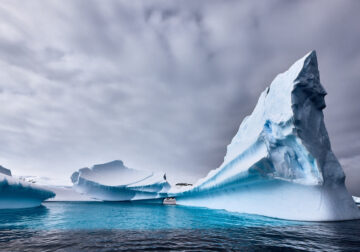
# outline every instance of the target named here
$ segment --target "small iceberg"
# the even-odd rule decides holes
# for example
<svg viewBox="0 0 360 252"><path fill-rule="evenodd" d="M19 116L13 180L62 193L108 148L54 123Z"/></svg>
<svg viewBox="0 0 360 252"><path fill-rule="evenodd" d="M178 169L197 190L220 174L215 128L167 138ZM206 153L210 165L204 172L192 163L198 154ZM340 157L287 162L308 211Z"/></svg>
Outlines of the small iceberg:
<svg viewBox="0 0 360 252"><path fill-rule="evenodd" d="M360 197L354 196L352 196L352 197L354 201L357 205L360 205Z"/></svg>
<svg viewBox="0 0 360 252"><path fill-rule="evenodd" d="M107 201L120 201L141 200L158 199L165 196L160 196L170 190L170 184L167 182L165 173L139 170L131 169L125 166L121 160L116 160L111 162L102 164L95 165L91 168L82 168L72 174L71 179L74 189L78 192L98 200Z"/></svg>
<svg viewBox="0 0 360 252"><path fill-rule="evenodd" d="M50 198L55 197L55 193L49 190L43 188L32 183L27 182L15 177L12 177L10 170L0 166L0 209L28 208L33 207L40 206L43 201Z"/></svg>

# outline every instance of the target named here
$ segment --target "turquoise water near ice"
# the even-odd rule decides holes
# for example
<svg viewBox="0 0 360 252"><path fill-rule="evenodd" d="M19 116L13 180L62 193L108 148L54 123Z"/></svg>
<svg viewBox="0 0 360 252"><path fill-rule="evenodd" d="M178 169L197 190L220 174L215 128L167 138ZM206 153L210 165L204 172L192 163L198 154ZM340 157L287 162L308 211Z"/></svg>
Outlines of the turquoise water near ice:
<svg viewBox="0 0 360 252"><path fill-rule="evenodd" d="M91 202L46 202L41 207L18 210L0 210L0 251L124 251L155 250L192 251L265 250L347 251L360 251L360 221L332 222L302 222L282 220L253 215L234 213L221 210L180 206L168 206L151 204Z"/></svg>
<svg viewBox="0 0 360 252"><path fill-rule="evenodd" d="M222 210L214 210L202 208L168 205L152 204L126 203L96 202L81 202L77 203L63 202L49 202L40 207L36 208L13 210L4 210L0 211L0 228L23 229L39 229L43 230L60 229L82 230L97 229L118 229L137 230L160 229L181 229L185 228L190 229L216 228L221 227L221 228L242 226L281 225L296 225L296 222L273 219L260 216L232 213Z"/></svg>

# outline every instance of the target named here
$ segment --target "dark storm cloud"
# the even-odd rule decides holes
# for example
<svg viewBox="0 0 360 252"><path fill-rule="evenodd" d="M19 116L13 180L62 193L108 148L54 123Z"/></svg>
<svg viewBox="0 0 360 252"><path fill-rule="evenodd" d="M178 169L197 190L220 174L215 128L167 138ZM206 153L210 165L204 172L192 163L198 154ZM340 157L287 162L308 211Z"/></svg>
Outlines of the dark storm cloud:
<svg viewBox="0 0 360 252"><path fill-rule="evenodd" d="M357 1L110 1L5 1L0 4L0 133L2 142L0 149L0 161L16 173L68 177L74 169L120 158L130 167L166 171L172 181L194 181L221 164L227 146L245 115L251 113L261 91L268 86L277 74L286 70L293 62L313 49L317 49L322 82L328 92L325 116L334 151L342 162L352 163L351 174L358 169L351 161L359 156L360 142L359 94L360 34L358 29L360 5ZM349 187L356 188L356 181L350 181Z"/></svg>

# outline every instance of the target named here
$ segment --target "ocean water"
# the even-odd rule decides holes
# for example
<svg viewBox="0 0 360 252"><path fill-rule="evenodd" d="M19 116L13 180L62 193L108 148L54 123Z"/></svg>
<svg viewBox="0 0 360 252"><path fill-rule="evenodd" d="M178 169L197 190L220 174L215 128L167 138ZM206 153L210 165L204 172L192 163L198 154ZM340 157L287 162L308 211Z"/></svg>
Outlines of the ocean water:
<svg viewBox="0 0 360 252"><path fill-rule="evenodd" d="M253 215L230 213L225 211L191 207L127 203L78 202L74 203L58 202L48 202L37 208L18 210L0 210L0 251L157 251L161 250L182 251L258 251L277 250L286 251L290 250L309 251L360 251L360 221L332 222L301 222L280 220Z"/></svg>

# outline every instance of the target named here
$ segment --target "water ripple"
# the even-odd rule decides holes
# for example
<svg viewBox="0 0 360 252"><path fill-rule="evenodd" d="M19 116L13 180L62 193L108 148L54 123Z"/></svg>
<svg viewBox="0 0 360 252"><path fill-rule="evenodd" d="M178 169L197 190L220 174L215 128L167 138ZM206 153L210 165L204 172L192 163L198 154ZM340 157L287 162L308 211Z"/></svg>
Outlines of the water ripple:
<svg viewBox="0 0 360 252"><path fill-rule="evenodd" d="M298 222L279 220L251 215L229 213L224 211L174 206L142 205L105 203L47 203L42 207L34 209L0 211L0 251L138 251L142 250L151 251L167 250L176 251L260 251L269 250L326 251L360 251L360 221L334 222Z"/></svg>

